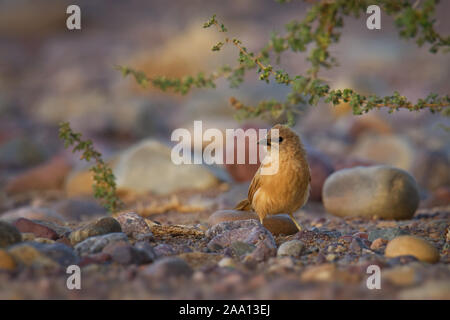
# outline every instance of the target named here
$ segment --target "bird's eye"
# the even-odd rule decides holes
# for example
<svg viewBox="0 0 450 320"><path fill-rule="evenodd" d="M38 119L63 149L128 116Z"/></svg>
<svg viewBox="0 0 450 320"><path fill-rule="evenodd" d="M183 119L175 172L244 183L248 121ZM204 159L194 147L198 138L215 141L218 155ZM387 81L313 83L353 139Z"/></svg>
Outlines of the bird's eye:
<svg viewBox="0 0 450 320"><path fill-rule="evenodd" d="M279 142L280 144L283 140L283 137L279 137Z"/></svg>

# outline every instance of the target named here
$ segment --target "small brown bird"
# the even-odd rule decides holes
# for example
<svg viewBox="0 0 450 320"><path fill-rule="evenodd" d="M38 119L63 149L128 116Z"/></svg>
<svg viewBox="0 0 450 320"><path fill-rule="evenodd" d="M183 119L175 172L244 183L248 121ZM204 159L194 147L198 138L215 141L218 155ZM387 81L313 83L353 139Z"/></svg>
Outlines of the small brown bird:
<svg viewBox="0 0 450 320"><path fill-rule="evenodd" d="M309 167L306 157L306 153L299 137L296 133L286 126L278 124L271 129L279 129L278 137L271 131L267 134L267 138L257 143L262 144L267 144L267 154L261 165L252 180L248 192L248 198L240 202L234 209L247 211L254 210L259 217L261 224L266 216L283 213L288 213L300 232L302 228L293 217L293 213L304 205L307 201L309 196L311 179ZM270 157L273 151L278 151L278 172L272 175L261 175L262 168L271 165L274 160Z"/></svg>

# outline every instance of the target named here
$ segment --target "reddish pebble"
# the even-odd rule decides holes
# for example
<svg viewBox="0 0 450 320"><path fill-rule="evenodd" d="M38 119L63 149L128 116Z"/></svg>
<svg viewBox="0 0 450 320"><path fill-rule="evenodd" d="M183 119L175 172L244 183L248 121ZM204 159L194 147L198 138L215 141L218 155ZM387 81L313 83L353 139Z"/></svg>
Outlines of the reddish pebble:
<svg viewBox="0 0 450 320"><path fill-rule="evenodd" d="M352 236L355 237L356 237L368 240L368 234L364 232L360 232L356 233Z"/></svg>
<svg viewBox="0 0 450 320"><path fill-rule="evenodd" d="M111 261L111 256L108 254L102 252L100 253L94 254L87 256L83 257L79 265L81 267L83 267L92 264L103 264L107 262Z"/></svg>
<svg viewBox="0 0 450 320"><path fill-rule="evenodd" d="M54 240L58 239L58 234L53 230L48 227L25 218L19 218L14 224L17 229L22 233L33 233L36 237L45 238L49 239Z"/></svg>
<svg viewBox="0 0 450 320"><path fill-rule="evenodd" d="M341 236L339 239L344 241L347 242L351 242L353 238L351 235L343 235L345 236Z"/></svg>

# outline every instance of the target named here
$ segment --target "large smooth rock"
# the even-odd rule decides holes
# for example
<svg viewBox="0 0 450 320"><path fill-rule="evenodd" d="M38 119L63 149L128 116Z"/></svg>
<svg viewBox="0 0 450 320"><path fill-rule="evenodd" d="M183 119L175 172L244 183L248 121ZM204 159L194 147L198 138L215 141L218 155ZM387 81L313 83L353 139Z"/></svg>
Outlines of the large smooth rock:
<svg viewBox="0 0 450 320"><path fill-rule="evenodd" d="M327 178L334 170L333 166L330 160L325 155L318 151L311 149L307 149L307 158L310 169L311 178L309 201L321 201L322 197L322 192L323 186Z"/></svg>
<svg viewBox="0 0 450 320"><path fill-rule="evenodd" d="M89 196L93 195L93 190L92 185L94 184L93 173L87 168L82 169L75 169L66 177L65 182L65 190L66 194L70 197L83 196Z"/></svg>
<svg viewBox="0 0 450 320"><path fill-rule="evenodd" d="M298 229L288 215L284 214L277 214L279 215L268 216L264 219L263 223L264 227L268 229L273 235L278 235L282 234L287 235L291 235L297 233ZM222 222L226 222L251 219L259 221L259 219L256 213L250 211L228 210L220 210L215 212L210 216L208 221L210 225L215 225Z"/></svg>
<svg viewBox="0 0 450 320"><path fill-rule="evenodd" d="M63 187L64 180L71 167L67 160L62 156L56 156L45 163L31 169L29 169L9 180L4 190L9 194L17 194L25 192L47 190L59 190Z"/></svg>
<svg viewBox="0 0 450 320"><path fill-rule="evenodd" d="M334 173L326 180L323 191L323 202L325 207L328 212L341 217L375 217L387 219L408 219L413 216L419 204L419 193L417 185L413 177L403 170L388 166L373 166L369 167L359 167L341 170Z"/></svg>
<svg viewBox="0 0 450 320"><path fill-rule="evenodd" d="M64 187L66 194L70 197L80 197L82 198L87 196L92 197L94 194L93 188L94 180L94 173L90 170L91 166L83 164L80 164L69 173L66 178ZM105 159L105 160L108 167L113 168L117 164L118 156L113 156Z"/></svg>
<svg viewBox="0 0 450 320"><path fill-rule="evenodd" d="M97 202L89 199L79 198L73 198L69 199L65 199L55 202L51 207L68 221L79 221L92 219L107 215L107 210Z"/></svg>
<svg viewBox="0 0 450 320"><path fill-rule="evenodd" d="M429 190L434 191L450 186L450 172L449 168L450 158L450 154L443 147L443 151L430 151L424 150L420 152L416 159L412 172L416 178L419 185Z"/></svg>
<svg viewBox="0 0 450 320"><path fill-rule="evenodd" d="M416 153L414 147L407 138L403 137L383 135L382 136L366 135L359 139L355 147L351 153L351 156L365 160L373 161L380 164L389 165L397 167L406 170L411 170L413 166Z"/></svg>
<svg viewBox="0 0 450 320"><path fill-rule="evenodd" d="M214 174L203 165L175 165L171 159L171 149L167 146L153 139L147 139L129 148L120 155L117 165L113 170L117 180L117 188L138 193L152 192L158 194L168 194L177 191L187 189L206 189L217 184L218 180Z"/></svg>
<svg viewBox="0 0 450 320"><path fill-rule="evenodd" d="M440 258L439 251L432 245L427 241L421 238L413 236L406 236L400 236L393 239L389 242L385 250L385 254L387 257L394 258L400 256L404 256L408 255L413 256L420 260L425 262L434 263L438 262Z"/></svg>
<svg viewBox="0 0 450 320"><path fill-rule="evenodd" d="M43 208L28 206L13 209L5 212L0 215L0 221L4 221L10 223L15 223L18 219L23 218L34 220L48 221L56 223L61 223L65 219L55 211L51 209L47 208Z"/></svg>
<svg viewBox="0 0 450 320"><path fill-rule="evenodd" d="M0 145L0 167L10 167L21 168L36 165L43 161L46 157L45 152L42 147L34 143L30 138L26 137L13 138L15 139L8 140Z"/></svg>

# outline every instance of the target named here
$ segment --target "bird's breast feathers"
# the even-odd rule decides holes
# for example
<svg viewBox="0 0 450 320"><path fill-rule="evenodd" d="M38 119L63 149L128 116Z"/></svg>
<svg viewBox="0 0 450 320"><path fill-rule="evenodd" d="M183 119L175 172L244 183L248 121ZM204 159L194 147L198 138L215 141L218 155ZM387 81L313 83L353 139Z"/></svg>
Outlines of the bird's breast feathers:
<svg viewBox="0 0 450 320"><path fill-rule="evenodd" d="M291 213L295 211L305 204L309 196L310 182L310 178L308 165L295 161L290 161L286 162L282 161L278 172L274 175L263 175L259 176L259 185L253 196L252 202L252 206L255 211L265 216L268 215L282 213Z"/></svg>

